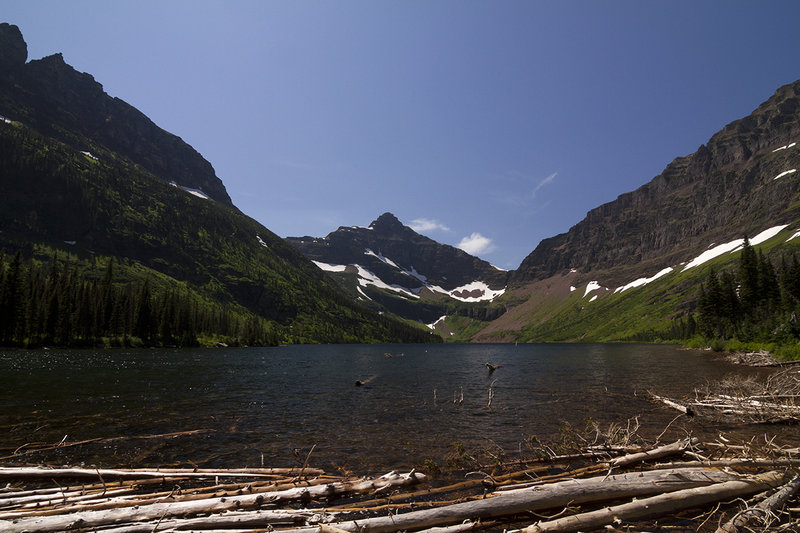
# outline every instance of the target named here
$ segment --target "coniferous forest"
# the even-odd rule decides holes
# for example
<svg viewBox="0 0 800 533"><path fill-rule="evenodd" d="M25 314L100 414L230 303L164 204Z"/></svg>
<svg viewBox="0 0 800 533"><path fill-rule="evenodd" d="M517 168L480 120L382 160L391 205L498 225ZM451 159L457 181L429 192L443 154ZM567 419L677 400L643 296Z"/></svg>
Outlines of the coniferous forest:
<svg viewBox="0 0 800 533"><path fill-rule="evenodd" d="M37 265L35 261L24 261L18 251L11 260L0 258L0 344L21 346L54 345L70 346L149 345L175 345L188 346L213 343L260 345L274 345L282 340L280 333L268 322L254 315L246 316L205 301L187 288L154 291L149 279L119 283L116 279L113 258L94 269L103 276L99 279L87 279L77 264L60 258L56 252L48 264Z"/></svg>
<svg viewBox="0 0 800 533"><path fill-rule="evenodd" d="M760 250L753 249L746 237L738 263L732 268L718 272L713 268L709 270L706 280L700 284L697 300L696 327L698 333L707 338L722 341L736 340L745 343L773 343L785 345L795 344L800 336L800 324L797 319L800 312L800 264L796 255L789 256L781 255L776 264Z"/></svg>

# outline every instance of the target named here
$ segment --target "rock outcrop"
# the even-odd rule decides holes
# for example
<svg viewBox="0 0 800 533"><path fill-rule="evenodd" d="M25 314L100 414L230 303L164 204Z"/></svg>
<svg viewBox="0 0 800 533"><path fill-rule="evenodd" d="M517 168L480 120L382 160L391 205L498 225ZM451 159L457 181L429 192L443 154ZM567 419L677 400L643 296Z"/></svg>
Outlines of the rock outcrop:
<svg viewBox="0 0 800 533"><path fill-rule="evenodd" d="M7 23L0 23L0 71L8 73L17 70L25 65L28 53L26 44L18 27Z"/></svg>

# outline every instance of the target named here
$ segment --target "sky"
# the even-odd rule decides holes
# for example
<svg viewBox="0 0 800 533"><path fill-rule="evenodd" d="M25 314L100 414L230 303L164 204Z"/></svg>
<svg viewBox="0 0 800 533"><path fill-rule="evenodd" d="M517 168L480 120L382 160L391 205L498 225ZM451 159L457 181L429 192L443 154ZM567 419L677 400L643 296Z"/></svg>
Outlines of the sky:
<svg viewBox="0 0 800 533"><path fill-rule="evenodd" d="M341 226L366 226L386 211L429 238L461 248L504 269L515 269L541 240L567 231L592 209L648 182L675 158L690 154L727 124L752 112L781 86L800 79L800 46L797 39L800 1L679 0L593 1L355 0L140 0L132 3L102 0L0 0L0 20L19 26L28 45L29 60L60 52L70 66L93 75L110 95L121 98L194 147L213 165L236 206L280 236L324 236Z"/></svg>

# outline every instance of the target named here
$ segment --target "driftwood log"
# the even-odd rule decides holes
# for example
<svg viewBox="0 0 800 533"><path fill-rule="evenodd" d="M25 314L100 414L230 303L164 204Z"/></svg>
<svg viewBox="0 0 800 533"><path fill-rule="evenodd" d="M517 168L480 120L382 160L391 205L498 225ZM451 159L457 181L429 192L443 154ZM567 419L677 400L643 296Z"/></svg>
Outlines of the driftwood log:
<svg viewBox="0 0 800 533"><path fill-rule="evenodd" d="M150 471L146 470L122 469L103 469L24 467L0 467L0 478L11 479L39 478L48 479L68 478L73 479L129 479L179 477L205 477L273 478L279 476L296 476L325 474L322 470L308 468L304 469L296 468L263 468L219 470L207 469L159 469Z"/></svg>
<svg viewBox="0 0 800 533"><path fill-rule="evenodd" d="M316 469L257 469L211 470L163 468L137 471L126 469L54 469L19 467L0 470L0 531L13 533L75 530L126 533L165 531L224 531L228 533L273 530L288 533L391 533L402 530L420 533L464 533L475 530L560 531L589 530L622 523L640 530L641 521L656 518L666 527L674 520L698 523L681 510L696 507L695 516L736 513L737 501L778 485L785 474L800 467L796 452L770 440L760 456L752 442L735 443L719 435L719 445L710 449L691 438L650 449L630 447L631 439L625 439L627 455L615 459L581 451L550 456L560 462L512 471L507 464L494 465L491 472L469 472L482 477L421 489L414 486L426 478L414 471L371 479L327 475ZM780 530L790 531L798 523L787 523L787 513L776 513L788 498L797 507L796 487L800 481L794 480L783 489L757 505L751 502L720 533L735 533L749 519L750 525L766 516L784 521ZM558 517L531 524L531 513L556 513Z"/></svg>
<svg viewBox="0 0 800 533"><path fill-rule="evenodd" d="M308 487L295 488L282 491L239 495L235 496L188 501L153 503L136 507L71 513L66 515L45 516L0 520L0 531L11 533L21 533L31 531L61 531L80 528L89 528L112 524L159 519L167 517L190 515L200 513L216 513L249 509L259 509L268 504L276 504L282 501L297 500L304 501L323 498L329 499L347 494L387 490L392 487L414 485L425 481L425 475L413 472L405 474L390 473L379 478L347 482L340 482Z"/></svg>
<svg viewBox="0 0 800 533"><path fill-rule="evenodd" d="M784 475L777 472L769 472L761 475L719 483L710 486L690 488L647 498L590 512L565 517L532 525L522 530L523 533L564 533L597 529L609 524L646 519L731 499L751 495L780 485Z"/></svg>
<svg viewBox="0 0 800 533"><path fill-rule="evenodd" d="M721 527L717 529L715 533L738 533L743 532L751 520L758 519L764 522L769 522L768 518L779 509L800 490L800 476L795 476L792 480L785 485L777 492L771 496L763 500L753 507L747 508Z"/></svg>
<svg viewBox="0 0 800 533"><path fill-rule="evenodd" d="M488 519L528 512L560 508L569 505L576 505L649 495L714 484L737 479L741 476L720 471L703 469L676 469L671 471L639 472L570 480L499 493L485 499L454 504L444 507L359 520L335 522L335 527L351 533L385 533L458 524L466 520ZM317 528L298 529L293 533L319 533Z"/></svg>

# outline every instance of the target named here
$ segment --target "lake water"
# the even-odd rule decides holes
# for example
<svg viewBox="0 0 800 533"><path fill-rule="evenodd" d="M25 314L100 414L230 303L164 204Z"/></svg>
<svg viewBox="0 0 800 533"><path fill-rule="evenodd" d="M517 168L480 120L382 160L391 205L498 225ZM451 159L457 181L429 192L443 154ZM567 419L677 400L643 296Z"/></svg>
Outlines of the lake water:
<svg viewBox="0 0 800 533"><path fill-rule="evenodd" d="M657 436L678 413L647 401L647 392L684 398L696 387L731 373L755 373L764 371L735 367L714 354L661 345L556 344L502 344L446 345L327 345L237 349L0 351L0 456L29 443L68 443L95 438L128 437L15 458L14 462L115 466L170 465L227 466L293 466L315 446L309 465L367 473L418 466L427 458L440 462L458 442L468 449L495 445L511 451L533 435L544 441L557 438L565 422L582 429L591 418L605 427L639 416L643 434ZM167 439L142 439L133 437L193 430L206 432ZM714 435L714 429L693 421L688 428L697 434ZM484 363L500 364L491 375ZM490 387L493 393L492 406L487 406ZM369 381L356 387L356 380Z"/></svg>

